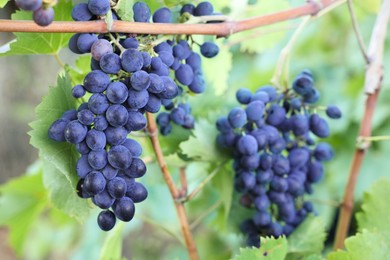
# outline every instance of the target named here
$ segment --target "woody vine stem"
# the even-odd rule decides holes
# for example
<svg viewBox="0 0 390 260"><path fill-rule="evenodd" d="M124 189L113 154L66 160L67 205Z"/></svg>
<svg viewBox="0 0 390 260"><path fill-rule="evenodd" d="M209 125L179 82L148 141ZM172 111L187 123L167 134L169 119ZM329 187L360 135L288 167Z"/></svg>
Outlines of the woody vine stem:
<svg viewBox="0 0 390 260"><path fill-rule="evenodd" d="M232 34L305 16L314 16L321 12L346 2L346 0L308 0L305 5L278 12L237 21L226 21L222 23L204 24L160 24L138 23L119 21L114 21L109 29L104 21L70 22L56 21L46 27L41 27L30 21L0 20L0 32L8 32L75 33L90 32L101 33L114 32L148 34L185 34L189 35L198 34L205 35L228 36ZM371 122L383 75L382 65L384 40L390 15L390 0L384 0L373 31L369 48L367 52L368 64L366 71L366 90L367 98L364 116L361 125L360 137L368 137L371 133ZM149 134L158 163L174 202L188 253L191 260L197 260L199 257L184 206L186 200L182 200L186 187L178 189L167 167L161 148L157 133L158 132L153 115L147 113ZM365 153L365 149L357 148L354 157L344 199L341 208L341 212L337 231L335 247L339 248L343 246L343 242L347 233L352 213L353 201L353 194L358 173ZM184 169L181 169L181 182L186 184ZM361 43L356 25L356 21L353 22L354 28ZM352 18L352 2L348 0Z"/></svg>

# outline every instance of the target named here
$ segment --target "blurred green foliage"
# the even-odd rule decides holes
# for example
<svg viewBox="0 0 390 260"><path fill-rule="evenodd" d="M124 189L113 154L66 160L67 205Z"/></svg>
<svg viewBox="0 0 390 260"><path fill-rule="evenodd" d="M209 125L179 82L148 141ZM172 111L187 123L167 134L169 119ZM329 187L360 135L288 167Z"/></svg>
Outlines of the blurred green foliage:
<svg viewBox="0 0 390 260"><path fill-rule="evenodd" d="M107 234L98 230L96 223L96 210L85 218L88 205L71 194L73 181L66 169L74 163L62 165L60 158L48 157L56 147L52 144L36 142L43 139L44 125L62 112L58 111L45 118L45 110L37 108L39 120L34 125L40 129L39 135L33 135L32 144L47 151L43 158L52 162L39 164L28 174L1 186L0 206L3 210L0 214L0 224L9 226L11 231L10 242L19 255L29 256L25 259L43 259L55 256L59 259L107 259L107 252L116 252L114 256L122 255L130 259L187 259L186 253L172 200L157 165L153 162L148 164L148 173L143 180L149 190L148 200L138 206L135 218L131 223L119 227ZM195 130L191 133L178 128L168 137L161 137L161 143L174 179L178 181L178 167L186 165L190 191L195 187L209 174L221 167L215 178L187 205L190 222L201 220L194 230L195 239L202 259L229 259L240 254L243 238L237 230L237 225L248 212L239 206L232 187L233 174L229 163L225 164L226 156L213 145L216 134L214 126L215 119L236 105L234 92L243 85L254 91L261 85L268 84L273 74L280 53L299 23L298 19L216 40L222 51L214 60L203 59L204 71L208 85L206 92L199 97L191 97L189 102L197 119ZM335 104L343 111L343 120L329 121L333 135L327 140L334 146L336 155L334 160L326 164L326 177L315 189L314 195L307 198L313 201L320 219L311 218L291 236L299 241L288 242L288 251L281 253L312 259L319 259L325 237L323 229L331 230L336 220L336 204L340 202L343 194L355 145L355 140L364 107L363 89L365 64L357 44L346 5L344 4L320 17L313 19L304 29L293 48L289 65L290 81L304 68L309 68L314 74L316 86L321 92L320 105ZM274 12L302 4L306 1L295 0L291 1L279 0L270 1L212 0L215 8L235 18L242 18ZM363 191L381 176L389 177L387 155L390 151L390 142L374 143L366 156L359 178L355 198L358 203L362 200ZM390 78L385 77L373 123L373 135L390 135ZM364 40L368 43L377 12L381 1L356 0L354 4ZM48 94L52 106L58 105L63 111L68 104L58 91L69 94L69 79L60 78L57 87ZM90 58L86 56L80 58L67 69L73 83L81 82ZM66 46L65 36L53 41L53 52L42 49L42 53L57 53L58 48ZM152 149L147 138L135 137L144 146L144 157L153 156ZM386 41L384 62L390 61L390 34ZM376 239L384 234L363 233L364 239ZM20 37L20 47L37 38ZM86 221L82 225L67 215L78 216ZM152 9L158 8L161 1L145 1L152 4ZM385 75L390 75L390 66L385 66ZM170 5L175 1L163 1ZM325 251L331 250L328 243ZM247 252L255 255L259 252ZM329 243L333 239L330 234ZM123 245L119 242L123 237Z"/></svg>

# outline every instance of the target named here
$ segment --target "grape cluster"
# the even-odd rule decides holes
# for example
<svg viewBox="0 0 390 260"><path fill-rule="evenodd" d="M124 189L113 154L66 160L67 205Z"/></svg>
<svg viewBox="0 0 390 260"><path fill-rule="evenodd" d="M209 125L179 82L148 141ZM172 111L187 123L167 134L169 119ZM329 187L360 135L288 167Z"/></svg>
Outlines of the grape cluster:
<svg viewBox="0 0 390 260"><path fill-rule="evenodd" d="M155 102L153 113L158 111L161 103L167 111L172 111L169 120L157 120L161 134L168 135L172 129L172 125L168 122L172 122L189 130L194 127L194 119L187 107L183 115L182 108L174 98L178 96L185 100L187 93L201 94L205 89L200 55L192 49L193 41L190 45L188 37L174 38L162 42L148 50L148 37L133 35L123 35L119 42L122 47L129 50L121 54L119 48L108 56L104 57L99 61L99 54L95 56L93 44L99 37L93 34L75 34L70 41L69 47L73 52L81 54L92 52L91 69L100 69L107 73L118 73L122 70L131 73L140 70L145 71L137 75L137 80L147 82L143 85L135 86L136 91L147 90ZM133 6L134 22L150 22L150 18L155 23L172 23L174 15L168 7L159 8L152 14L147 4L137 1ZM196 6L188 3L181 8L180 14L187 17L192 15L196 16L213 15L213 7L208 1L200 3ZM87 21L95 18L88 8L90 4L77 4L73 10L72 15L73 19L79 21ZM174 79L178 86L178 93L160 94L163 92L160 83L161 79L166 81L172 71L174 75ZM214 42L204 42L200 47L200 51L203 56L209 58L215 57L219 53L219 48ZM138 59L138 63L129 64L129 60ZM160 117L167 118L168 113L164 112ZM148 87L147 78L151 78L151 83ZM121 19L114 12L114 19ZM107 41L103 44L111 49ZM108 10L108 4L104 10ZM140 55L138 50L142 50Z"/></svg>
<svg viewBox="0 0 390 260"><path fill-rule="evenodd" d="M160 131L164 133L170 132L170 120L187 128L193 128L194 120L190 113L190 105L176 101L179 96L183 99L184 87L197 94L204 90L200 56L193 51L187 40L179 37L161 41L150 35L77 33L73 35L69 42L69 49L76 54L91 53L91 71L84 77L83 84L74 86L72 90L73 97L80 100L81 104L77 110L66 111L61 118L52 123L48 131L49 138L59 142L65 141L75 145L81 156L77 161L76 172L80 179L77 188L78 195L83 198L91 198L93 203L102 209L98 217L98 225L102 230L107 231L113 228L117 219L128 222L133 218L135 211L134 203L142 202L148 195L146 188L134 179L144 176L147 167L140 157L142 149L139 143L128 137L130 133L143 130L147 123L144 113L157 113L162 106L172 111L168 118L165 128L161 127ZM109 0L89 0L88 3L79 3L72 9L72 18L77 21L85 21L104 18L111 9L114 19L121 19L111 8ZM150 8L144 3L138 2L133 5L134 22L149 22L151 15ZM170 22L173 15L169 9L164 7L157 10L152 16L153 22ZM158 121L162 123L160 115Z"/></svg>
<svg viewBox="0 0 390 260"><path fill-rule="evenodd" d="M20 9L27 11L32 11L33 13L33 19L35 23L41 26L47 26L51 24L54 19L54 12L53 5L57 2L53 0L53 1L49 2L51 1L35 0L16 0L15 2Z"/></svg>
<svg viewBox="0 0 390 260"><path fill-rule="evenodd" d="M242 88L237 91L236 98L241 105L232 109L226 117L220 117L215 125L220 132L217 138L217 145L230 151L234 160L233 167L235 171L234 189L241 194L240 204L253 210L253 217L242 222L241 229L247 236L247 245L260 247L260 235L278 237L283 234L287 236L298 226L313 209L312 203L304 199L305 193L309 194L313 193L312 185L320 181L324 174L323 162L331 160L334 154L331 146L325 142L316 143L313 135L320 138L326 138L330 132L327 122L317 112L323 108L311 105L319 100L319 92L314 86L313 77L309 70L304 70L295 79L291 88L279 93L273 86L261 86L253 95L250 90ZM341 117L341 111L335 106L327 106L326 113L329 118L336 119Z"/></svg>

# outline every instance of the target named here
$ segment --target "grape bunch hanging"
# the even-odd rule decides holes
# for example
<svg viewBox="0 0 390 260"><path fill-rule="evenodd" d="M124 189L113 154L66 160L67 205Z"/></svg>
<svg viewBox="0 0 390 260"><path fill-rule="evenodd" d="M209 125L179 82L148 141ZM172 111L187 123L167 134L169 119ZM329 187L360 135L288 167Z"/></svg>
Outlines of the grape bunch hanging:
<svg viewBox="0 0 390 260"><path fill-rule="evenodd" d="M331 160L334 154L331 146L325 142L317 143L313 136L320 138L327 138L330 132L327 122L317 112L323 109L329 118L336 119L341 118L341 112L335 105L324 108L314 106L320 96L318 91L314 86L313 77L309 70L304 70L295 79L290 89L279 93L273 86L261 86L253 95L249 89L242 88L237 91L236 98L241 105L232 109L226 117L220 117L216 124L220 133L217 137L217 143L219 147L229 150L234 160L233 165L235 172L234 189L241 194L240 205L254 210L252 218L244 220L241 226L241 231L247 235L247 245L260 247L260 236L273 236L290 235L293 231L306 217L309 213L314 212L312 203L305 200L304 195L313 193L312 185L320 181L324 174L323 162Z"/></svg>
<svg viewBox="0 0 390 260"><path fill-rule="evenodd" d="M72 94L75 98L88 101L81 104L78 109L67 111L49 127L48 134L52 140L74 144L81 156L78 160L75 171L80 179L77 186L78 195L83 198L91 198L93 203L102 209L97 219L99 227L106 232L115 226L116 220L129 221L135 216L135 204L144 201L149 194L142 183L135 181L146 173L146 166L141 158L142 148L138 142L128 137L130 133L143 130L147 123L144 113L157 113L163 105L170 113L163 112L169 117L163 122L159 119L161 133L168 134L171 130L170 121L181 125L185 128L193 128L194 120L188 104L176 101L185 99L185 95L191 93L201 93L205 90L200 56L193 49L194 42L189 42L187 36L180 36L161 39L150 35L120 34L103 34L83 33L73 35L69 42L69 49L77 54L91 53L91 71L85 77L82 85L73 86ZM114 19L120 19L108 0L90 1L78 4L72 9L72 18L76 21L86 21L104 18L110 11ZM213 15L213 6L207 2L202 2L196 6L189 4L182 6L181 16L201 15ZM151 14L148 4L138 2L133 5L134 22L149 22ZM170 9L164 7L157 10L152 16L153 23L171 23L174 15ZM205 42L200 47L201 53L210 59L218 54L218 46L211 42ZM186 113L178 115L177 111L183 109Z"/></svg>

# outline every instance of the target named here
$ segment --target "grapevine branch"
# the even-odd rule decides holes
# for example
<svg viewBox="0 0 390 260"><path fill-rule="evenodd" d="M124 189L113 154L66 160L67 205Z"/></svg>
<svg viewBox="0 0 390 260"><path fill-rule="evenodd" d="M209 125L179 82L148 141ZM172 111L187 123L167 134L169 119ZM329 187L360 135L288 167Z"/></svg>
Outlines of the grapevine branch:
<svg viewBox="0 0 390 260"><path fill-rule="evenodd" d="M157 160L166 183L170 192L175 205L178 217L181 227L188 253L191 260L195 260L199 259L198 253L196 247L190 228L188 220L183 203L182 203L177 200L180 196L180 193L173 180L170 173L167 165L164 158L159 140L157 135L158 131L153 115L151 113L147 113L148 128L148 132L151 133L150 138Z"/></svg>
<svg viewBox="0 0 390 260"><path fill-rule="evenodd" d="M365 107L365 111L360 125L360 129L358 138L365 138L371 136L372 125L371 125L380 89L383 79L383 53L388 24L390 19L390 0L384 0L379 14L375 23L367 53L369 62L365 75L365 92L367 96ZM345 191L343 202L341 206L334 246L336 248L342 248L348 231L353 210L354 203L353 196L358 176L365 154L365 152L368 147L363 147L357 146L353 158L348 180Z"/></svg>
<svg viewBox="0 0 390 260"><path fill-rule="evenodd" d="M175 24L153 23L145 23L121 21L113 21L110 30L104 20L94 21L84 21L80 22L66 21L56 21L46 27L42 27L37 25L32 21L8 20L0 19L0 32L25 32L70 33L101 33L116 32L127 33L150 34L161 34L180 35L184 34L191 35L197 34L208 35L227 36L239 32L256 28L263 26L277 23L308 15L314 15L330 6L345 1L343 0L321 0L317 2L309 0L307 4L301 6L261 16L254 17L237 21L227 21L222 23L198 24Z"/></svg>

